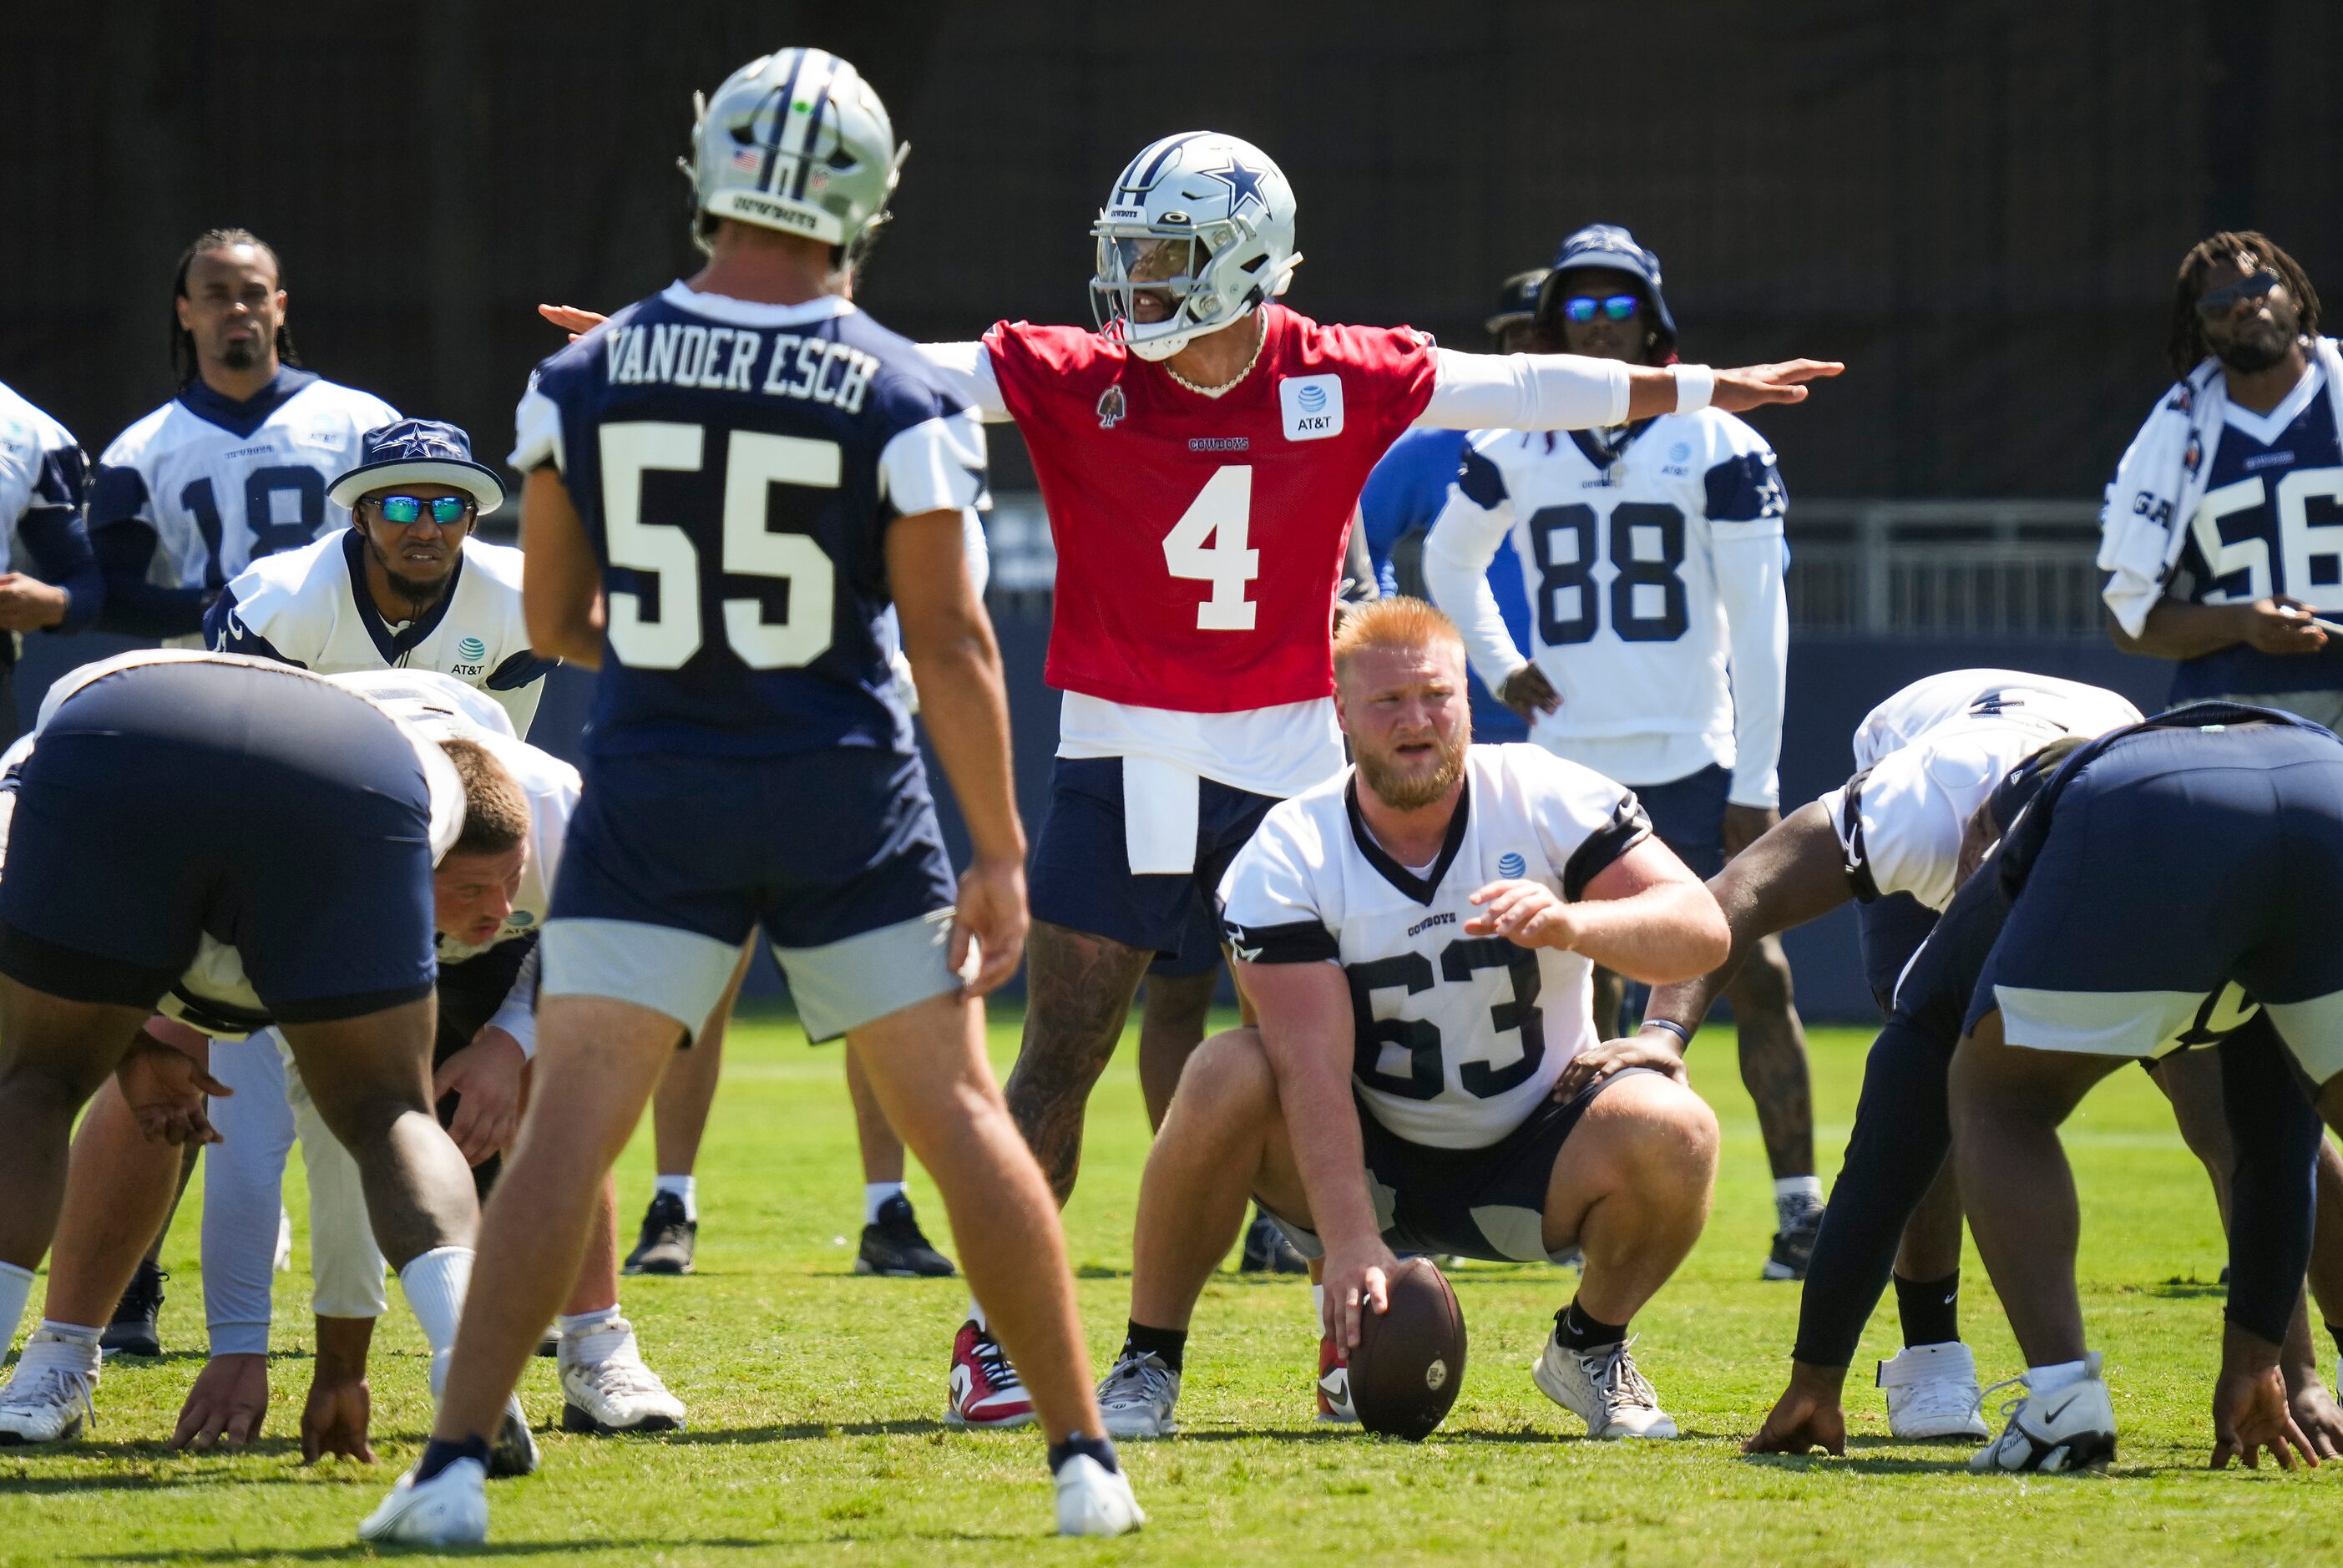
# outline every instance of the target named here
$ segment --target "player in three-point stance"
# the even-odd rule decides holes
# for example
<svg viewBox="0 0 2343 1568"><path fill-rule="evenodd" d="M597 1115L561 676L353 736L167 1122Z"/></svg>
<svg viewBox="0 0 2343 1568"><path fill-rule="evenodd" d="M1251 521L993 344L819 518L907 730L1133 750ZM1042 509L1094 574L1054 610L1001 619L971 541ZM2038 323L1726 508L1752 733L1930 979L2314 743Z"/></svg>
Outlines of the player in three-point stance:
<svg viewBox="0 0 2343 1568"><path fill-rule="evenodd" d="M537 648L600 668L582 798L543 942L537 1075L518 1144L490 1203L478 1289L424 1456L360 1531L368 1539L447 1543L484 1537L486 1440L585 1243L595 1197L675 1047L719 999L752 930L772 942L811 1037L850 1036L894 1124L938 1182L958 1233L984 1229L987 1245L964 1253L972 1287L1024 1365L1051 1455L1061 1532L1116 1535L1143 1522L1093 1400L1059 1222L1044 1181L1007 1113L984 1057L981 995L1014 972L1027 916L999 652L964 565L963 517L982 486L981 429L927 375L912 346L877 327L844 297L844 278L882 216L901 158L882 104L850 65L820 50L789 48L749 63L719 87L695 127L693 164L706 268L620 314L542 366L519 411L528 619ZM957 893L879 628L891 592L934 746L954 785L975 850Z"/></svg>
<svg viewBox="0 0 2343 1568"><path fill-rule="evenodd" d="M1786 498L1771 447L1738 417L1710 408L1559 436L1488 429L1466 437L1456 482L1423 547L1423 571L1433 598L1460 620L1479 676L1531 725L1531 739L1634 789L1664 843L1705 878L1779 820L1777 773L1788 641L1782 537ZM1749 954L1730 988L1743 1076L1756 1106L1774 1181L1778 1226L1762 1271L1766 1279L1802 1278L1822 1216L1805 1049L1784 953L1770 934ZM1554 347L1635 364L1665 365L1676 357L1676 326L1661 289L1660 261L1623 228L1598 223L1567 237L1538 294L1539 327ZM1526 660L1488 580L1491 561L1509 541L1533 604ZM1616 1035L1624 984L1598 970L1594 1018L1603 1039Z"/></svg>
<svg viewBox="0 0 2343 1568"><path fill-rule="evenodd" d="M1604 1438L1677 1435L1629 1351L1627 1323L1690 1251L1707 1213L1718 1137L1714 1114L1689 1089L1658 1072L1618 1073L1564 1095L1555 1086L1569 1058L1594 1040L1588 996L1594 961L1651 982L1684 979L1722 960L1729 937L1714 899L1654 834L1632 791L1531 745L1472 746L1462 638L1426 602L1391 598L1353 613L1335 636L1336 703L1355 769L1273 808L1231 866L1221 890L1230 939L1261 1022L1207 1040L1183 1077L1147 1166L1139 1204L1129 1337L1100 1394L1111 1430L1137 1436L1170 1432L1192 1307L1255 1196L1307 1253L1324 1256L1326 1332L1346 1351L1356 1344L1361 1313L1382 1309L1395 1248L1542 1263L1582 1249L1584 1278L1532 1370L1537 1386Z"/></svg>
<svg viewBox="0 0 2343 1568"><path fill-rule="evenodd" d="M11 749L0 794L9 853L0 884L0 1167L19 1196L0 1229L0 1329L12 1335L70 1192L66 1142L75 1113L108 1075L143 1132L166 1144L213 1141L203 1097L225 1089L205 1072L206 1040L149 1028L157 1007L277 1021L327 1126L356 1161L377 1245L395 1267L441 1369L470 1274L478 1210L465 1161L433 1115L425 1074L434 1025L433 864L471 830L472 788L447 752L357 694L285 666L189 650L156 650L85 666L52 686L36 730ZM96 1328L45 1320L28 1342L8 1384L9 1439L49 1442L75 1435L97 1377L100 1336ZM136 1211L111 1220L133 1241L108 1292L117 1292L173 1197L165 1180L134 1192ZM537 1452L517 1402L489 1418L500 1473L532 1468ZM485 755L472 759L474 779L507 790L512 781ZM38 1410L53 1418L43 1427L15 1419Z"/></svg>

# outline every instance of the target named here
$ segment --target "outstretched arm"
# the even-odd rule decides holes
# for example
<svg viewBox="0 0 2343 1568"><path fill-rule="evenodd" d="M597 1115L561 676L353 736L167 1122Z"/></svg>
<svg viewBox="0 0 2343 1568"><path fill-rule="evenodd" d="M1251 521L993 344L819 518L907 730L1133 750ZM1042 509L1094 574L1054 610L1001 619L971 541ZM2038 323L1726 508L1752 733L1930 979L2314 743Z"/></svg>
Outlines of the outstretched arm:
<svg viewBox="0 0 2343 1568"><path fill-rule="evenodd" d="M1433 390L1417 425L1445 428L1560 429L1602 427L1709 406L1735 413L1769 404L1803 402L1812 380L1835 377L1845 369L1841 363L1800 359L1775 365L1716 370L1704 367L1636 367L1618 361L1568 355L1480 355L1437 349L1438 372Z"/></svg>

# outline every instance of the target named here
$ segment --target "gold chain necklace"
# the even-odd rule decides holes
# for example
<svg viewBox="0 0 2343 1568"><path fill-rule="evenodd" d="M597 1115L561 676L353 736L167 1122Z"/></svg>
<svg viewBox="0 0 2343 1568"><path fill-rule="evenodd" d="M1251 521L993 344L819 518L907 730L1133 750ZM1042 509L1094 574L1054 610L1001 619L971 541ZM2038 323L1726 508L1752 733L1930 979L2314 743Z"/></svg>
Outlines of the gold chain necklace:
<svg viewBox="0 0 2343 1568"><path fill-rule="evenodd" d="M1201 396L1216 399L1224 396L1242 382L1257 363L1266 339L1265 322L1257 317L1256 337L1252 355L1233 377L1216 387L1205 387L1192 381L1166 364L1165 370L1182 387Z"/></svg>

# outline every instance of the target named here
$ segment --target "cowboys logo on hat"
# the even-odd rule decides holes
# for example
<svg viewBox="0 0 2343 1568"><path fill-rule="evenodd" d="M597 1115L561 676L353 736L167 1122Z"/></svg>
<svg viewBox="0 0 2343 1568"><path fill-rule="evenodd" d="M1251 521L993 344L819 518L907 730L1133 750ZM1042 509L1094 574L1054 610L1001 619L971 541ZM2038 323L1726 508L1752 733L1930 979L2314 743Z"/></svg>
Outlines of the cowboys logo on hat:
<svg viewBox="0 0 2343 1568"><path fill-rule="evenodd" d="M363 462L335 479L327 493L335 503L348 509L364 495L403 484L437 484L460 489L471 496L483 516L502 506L507 492L496 471L473 459L467 432L450 423L421 419L405 419L367 431L362 439Z"/></svg>

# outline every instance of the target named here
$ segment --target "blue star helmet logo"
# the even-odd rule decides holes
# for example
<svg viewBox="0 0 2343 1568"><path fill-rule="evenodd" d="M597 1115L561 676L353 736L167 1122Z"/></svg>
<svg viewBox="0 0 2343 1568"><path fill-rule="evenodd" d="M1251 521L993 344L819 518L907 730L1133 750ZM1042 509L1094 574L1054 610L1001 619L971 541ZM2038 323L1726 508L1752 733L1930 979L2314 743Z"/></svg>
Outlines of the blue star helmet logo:
<svg viewBox="0 0 2343 1568"><path fill-rule="evenodd" d="M1247 166L1238 155L1231 153L1227 166L1221 169L1205 169L1199 172L1227 186L1231 194L1231 216L1240 214L1249 201L1266 215L1268 210L1266 199L1260 187L1270 171Z"/></svg>

